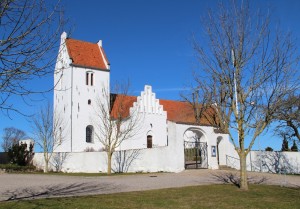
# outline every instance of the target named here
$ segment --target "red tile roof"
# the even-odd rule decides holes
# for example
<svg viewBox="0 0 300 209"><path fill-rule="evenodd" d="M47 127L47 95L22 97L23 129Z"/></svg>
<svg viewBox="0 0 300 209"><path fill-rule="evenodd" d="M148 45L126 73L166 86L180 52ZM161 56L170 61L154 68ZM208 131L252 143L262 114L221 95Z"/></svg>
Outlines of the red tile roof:
<svg viewBox="0 0 300 209"><path fill-rule="evenodd" d="M170 121L178 123L195 124L197 124L195 117L194 111L192 106L190 103L182 101L164 100L159 100L161 105L163 105L163 109L167 112L167 119ZM200 124L203 125L209 125L213 126L215 124L212 124L212 120L210 121L203 117L200 120ZM213 109L211 109L211 113L213 113Z"/></svg>
<svg viewBox="0 0 300 209"><path fill-rule="evenodd" d="M192 106L187 102L168 100L159 100L161 105L163 105L163 109L167 112L167 120L177 123L192 124L197 124ZM124 118L128 117L129 113L129 109L133 106L133 103L137 101L137 97L135 96L120 95L112 94L112 108L111 115L116 118L118 115ZM202 125L215 126L209 120L205 118L201 118L200 120L200 124ZM213 115L214 112L212 108L210 111L209 115Z"/></svg>
<svg viewBox="0 0 300 209"><path fill-rule="evenodd" d="M133 103L137 101L137 97L133 96L124 95L118 94L111 94L111 106L112 104L111 111L111 116L114 118L119 118L117 117L125 118L129 116L129 111L131 106L132 108L133 104Z"/></svg>
<svg viewBox="0 0 300 209"><path fill-rule="evenodd" d="M108 69L105 63L109 63L102 47L101 47L96 43L85 42L83 41L67 38L66 41L67 48L69 55L72 60L72 64L76 66L84 67L88 67L105 70L109 70Z"/></svg>

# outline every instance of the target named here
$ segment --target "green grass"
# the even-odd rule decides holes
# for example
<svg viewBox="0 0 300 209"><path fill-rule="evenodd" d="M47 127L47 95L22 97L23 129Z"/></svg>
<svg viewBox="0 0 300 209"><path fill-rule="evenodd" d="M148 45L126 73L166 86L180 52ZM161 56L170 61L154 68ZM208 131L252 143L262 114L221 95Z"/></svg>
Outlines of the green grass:
<svg viewBox="0 0 300 209"><path fill-rule="evenodd" d="M184 209L191 208L199 209L197 208L237 208L241 209L246 208L278 208L282 209L287 208L300 208L300 189L288 188L276 186L258 185L250 185L250 191L240 191L237 187L230 185L209 185L207 186L199 186L179 188L146 191L140 192L134 192L80 197L58 198L47 199L27 200L12 202L4 202L0 203L0 208L8 208L15 209L19 208L24 209L38 208L72 209L117 208L117 209L126 208L135 209L142 208L146 209L167 208L171 208L173 209L180 208Z"/></svg>

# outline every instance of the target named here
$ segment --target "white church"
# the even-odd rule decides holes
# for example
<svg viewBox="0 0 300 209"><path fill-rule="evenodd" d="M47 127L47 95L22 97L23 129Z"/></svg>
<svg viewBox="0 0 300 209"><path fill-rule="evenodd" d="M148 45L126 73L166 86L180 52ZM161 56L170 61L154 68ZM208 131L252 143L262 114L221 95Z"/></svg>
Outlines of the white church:
<svg viewBox="0 0 300 209"><path fill-rule="evenodd" d="M136 153L133 159L129 159L130 163L122 162L126 166L126 172L179 172L191 168L199 168L218 169L220 165L226 165L226 155L232 155L235 151L227 134L218 133L215 127L206 120L202 119L200 123L196 123L192 106L187 102L158 99L149 84L144 86L139 96L127 96L127 101L128 114L143 114L141 128L135 136L122 142L115 153L121 152ZM96 126L95 107L97 99L101 98L103 89L110 91L110 64L103 48L101 39L98 43L93 43L72 39L64 32L61 36L61 43L54 75L54 109L62 118L64 122L63 134L64 138L53 152L69 154L61 168L65 172L107 172L107 157L103 146L95 135L98 130ZM35 164L42 167L43 162L38 152L35 158ZM113 166L117 167L120 162L114 154ZM115 104L111 104L112 109Z"/></svg>

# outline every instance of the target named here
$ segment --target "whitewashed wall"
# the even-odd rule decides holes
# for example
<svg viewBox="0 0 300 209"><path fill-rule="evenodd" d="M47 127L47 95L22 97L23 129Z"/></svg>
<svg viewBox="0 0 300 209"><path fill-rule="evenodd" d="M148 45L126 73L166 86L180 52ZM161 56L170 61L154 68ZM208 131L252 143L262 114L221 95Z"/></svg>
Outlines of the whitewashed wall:
<svg viewBox="0 0 300 209"><path fill-rule="evenodd" d="M247 156L247 170L250 171L262 172L277 173L295 173L300 174L300 152L280 152L258 151L251 151ZM232 154L226 156L226 165L239 170L240 169L239 158L237 154L233 152L234 158Z"/></svg>
<svg viewBox="0 0 300 209"><path fill-rule="evenodd" d="M219 143L219 164L222 165L226 165L226 156L229 156L238 157L237 152L236 152L234 147L230 140L228 135L226 134L217 134L217 141L218 139L220 140Z"/></svg>
<svg viewBox="0 0 300 209"><path fill-rule="evenodd" d="M60 145L56 149L57 152L81 152L88 148L92 148L97 151L101 146L100 142L95 140L91 143L86 143L86 128L88 125L92 125L93 118L95 115L95 111L93 107L98 99L103 99L102 89L106 89L108 96L109 94L109 88L110 74L109 70L101 70L82 67L71 66L72 62L69 56L65 42L67 37L66 33L61 34L61 43L54 75L54 109L63 121L64 123L63 131L62 135L64 139ZM86 85L86 72L93 73L93 84ZM102 41L99 41L98 45L102 46ZM88 104L88 100L91 100L91 104ZM94 125L95 132L97 130ZM106 62L107 67L109 67Z"/></svg>
<svg viewBox="0 0 300 209"><path fill-rule="evenodd" d="M54 73L54 91L53 106L55 113L59 115L60 119L64 121L64 127L62 131L62 135L67 139L71 139L71 87L72 67L70 67L71 62L72 62L68 54L67 49L65 42L67 36L66 32L61 35L61 42L58 55ZM70 152L71 150L71 140L66 140L58 147L57 151L61 151Z"/></svg>
<svg viewBox="0 0 300 209"><path fill-rule="evenodd" d="M73 104L71 118L72 116L72 152L83 152L87 148L91 148L97 150L102 147L99 141L94 136L94 140L90 143L86 142L86 127L89 125L93 125L94 129L94 132L99 132L98 127L94 121L100 120L96 116L95 108L97 105L97 100L102 100L106 102L107 98L103 97L102 89L109 94L109 75L109 71L104 71L85 68L72 67L73 73L73 93L72 100ZM94 75L94 86L86 85L85 80L86 72L92 72ZM90 100L92 104L88 105L88 100Z"/></svg>
<svg viewBox="0 0 300 209"><path fill-rule="evenodd" d="M230 153L232 149L232 144L229 142L228 135L224 134L219 134L214 132L214 128L209 126L194 126L183 124L174 124L173 126L169 126L169 133L175 133L176 140L182 144L183 144L186 139L186 133L189 131L198 131L202 133L203 134L200 139L201 142L206 142L207 144L208 164L208 168L211 169L217 169L219 168L217 155L216 156L212 156L212 146L214 146L217 150L217 141L218 137L220 139L219 150L220 155L219 156L220 165L225 165L226 161L226 154L230 154ZM183 152L184 148L182 148ZM169 124L171 124L170 121Z"/></svg>
<svg viewBox="0 0 300 209"><path fill-rule="evenodd" d="M116 171L120 171L119 167L123 167L123 172L157 172L161 171L166 172L179 172L184 170L185 163L184 160L184 135L188 129L190 131L191 126L187 125L179 124L168 122L168 135L167 146L156 147L149 149L130 149L125 151L127 162L123 161L118 161L118 156L116 151L113 157L112 168ZM85 172L96 173L100 172L107 173L107 159L106 152L68 152L63 162L61 171L66 172ZM226 155L229 155L232 150L231 144L228 140L228 136L214 133L212 127L192 127L201 130L204 135L200 140L208 143L208 169L218 169L217 157L211 157L211 146L216 146L218 137L222 137L220 144L220 164L226 165ZM44 164L43 161L43 153L36 153L34 157L34 164L38 167L42 169ZM55 170L54 164L54 158L52 161L52 169ZM124 150L122 153L122 157L124 157ZM55 157L56 153L52 155Z"/></svg>
<svg viewBox="0 0 300 209"><path fill-rule="evenodd" d="M161 172L159 171L168 172L179 172L184 170L183 147L183 143L179 143L174 139L168 146L152 148L151 149L127 150L128 153L135 151L137 152L136 159L132 161L132 162L126 172ZM67 155L62 164L62 172L85 172L90 173L107 172L107 157L105 152L74 152L65 154ZM33 162L38 168L43 169L44 164L43 159L43 153L35 153ZM114 155L112 166L114 170L117 170L118 165L116 155ZM55 170L55 166L54 159L52 159L52 170ZM53 157L57 154L53 153Z"/></svg>
<svg viewBox="0 0 300 209"><path fill-rule="evenodd" d="M136 114L140 114L139 121L140 125L139 129L138 134L130 139L123 141L120 147L121 150L132 149L140 149L147 148L147 135L152 135L152 147L167 146L167 115L166 111L163 111L163 106L159 104L159 99L157 99L155 93L152 92L152 87L148 85L145 85L144 89L141 93L141 95L137 97L137 101L133 103L133 107L130 108L130 115Z"/></svg>

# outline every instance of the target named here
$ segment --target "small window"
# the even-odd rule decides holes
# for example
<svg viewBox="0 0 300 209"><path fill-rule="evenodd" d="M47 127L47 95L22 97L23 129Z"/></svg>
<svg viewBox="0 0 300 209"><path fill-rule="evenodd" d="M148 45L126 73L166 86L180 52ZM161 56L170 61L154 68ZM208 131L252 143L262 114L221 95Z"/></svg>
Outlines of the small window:
<svg viewBox="0 0 300 209"><path fill-rule="evenodd" d="M149 135L147 137L147 148L152 148L152 137L153 136Z"/></svg>
<svg viewBox="0 0 300 209"><path fill-rule="evenodd" d="M62 142L62 129L63 128L59 127L59 146Z"/></svg>
<svg viewBox="0 0 300 209"><path fill-rule="evenodd" d="M93 82L94 76L93 75L95 74L91 73L91 86L93 86Z"/></svg>
<svg viewBox="0 0 300 209"><path fill-rule="evenodd" d="M86 85L89 85L89 73L87 71L86 76Z"/></svg>
<svg viewBox="0 0 300 209"><path fill-rule="evenodd" d="M86 128L86 142L88 143L92 143L93 141L93 131L94 133L93 126L92 125L88 125Z"/></svg>
<svg viewBox="0 0 300 209"><path fill-rule="evenodd" d="M88 100L88 105L91 105L91 99Z"/></svg>

